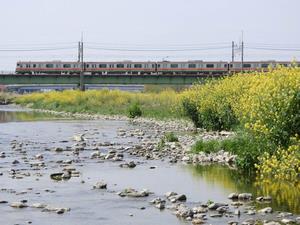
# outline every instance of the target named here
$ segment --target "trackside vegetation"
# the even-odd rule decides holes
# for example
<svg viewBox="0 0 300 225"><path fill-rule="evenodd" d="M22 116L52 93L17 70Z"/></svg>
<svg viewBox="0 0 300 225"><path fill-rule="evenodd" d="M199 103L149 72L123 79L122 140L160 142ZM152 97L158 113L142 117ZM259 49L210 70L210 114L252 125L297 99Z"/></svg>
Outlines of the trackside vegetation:
<svg viewBox="0 0 300 225"><path fill-rule="evenodd" d="M207 141L199 140L192 148L191 152L195 153L202 151L207 153L217 151L222 149L238 155L237 166L244 171L257 171L260 177L265 179L269 178L281 180L298 180L300 172L300 67L292 66L287 68L280 66L274 69L270 68L268 72L253 72L233 75L222 79L208 81L204 84L194 86L181 92L177 92L170 90L155 93L132 93L106 90L81 92L77 91L52 92L48 93L37 93L21 96L16 99L16 103L29 106L33 108L54 110L59 111L126 115L132 118L140 116L162 119L167 118L189 118L197 127L215 131L228 130L235 131L235 136L229 139L220 141ZM169 134L168 140L176 141L174 135Z"/></svg>

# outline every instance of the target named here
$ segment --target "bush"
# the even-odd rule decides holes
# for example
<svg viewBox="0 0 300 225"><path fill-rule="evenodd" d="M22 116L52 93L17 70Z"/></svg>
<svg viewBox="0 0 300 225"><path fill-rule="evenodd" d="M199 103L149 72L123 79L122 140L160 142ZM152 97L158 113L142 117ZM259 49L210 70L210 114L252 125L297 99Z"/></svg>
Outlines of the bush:
<svg viewBox="0 0 300 225"><path fill-rule="evenodd" d="M142 116L142 111L139 104L138 103L134 103L130 105L128 109L128 116L129 118L133 118Z"/></svg>

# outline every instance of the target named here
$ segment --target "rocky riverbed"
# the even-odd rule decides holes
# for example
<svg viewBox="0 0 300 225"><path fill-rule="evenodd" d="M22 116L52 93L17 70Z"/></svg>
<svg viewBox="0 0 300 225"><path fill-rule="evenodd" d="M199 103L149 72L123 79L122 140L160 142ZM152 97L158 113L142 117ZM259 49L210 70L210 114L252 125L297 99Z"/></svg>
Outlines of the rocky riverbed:
<svg viewBox="0 0 300 225"><path fill-rule="evenodd" d="M227 167L233 165L236 156L224 152L208 155L189 155L189 149L196 139L223 139L235 134L224 132L214 133L200 132L195 136L193 125L185 121L169 121L161 122L147 119L129 120L123 117L109 117L79 114L71 115L64 113L55 113L62 117L72 117L78 120L27 121L0 123L0 207L1 213L0 224L150 224L257 224L257 220L264 224L290 224L299 222L297 203L300 199L296 191L295 205L289 203L287 199L282 200L264 191L265 186L254 185L249 179L239 177L238 172ZM180 142L168 142L162 147L158 145L165 133L170 131L175 132ZM212 163L217 163L217 165L201 166ZM11 110L10 118L14 118Z"/></svg>

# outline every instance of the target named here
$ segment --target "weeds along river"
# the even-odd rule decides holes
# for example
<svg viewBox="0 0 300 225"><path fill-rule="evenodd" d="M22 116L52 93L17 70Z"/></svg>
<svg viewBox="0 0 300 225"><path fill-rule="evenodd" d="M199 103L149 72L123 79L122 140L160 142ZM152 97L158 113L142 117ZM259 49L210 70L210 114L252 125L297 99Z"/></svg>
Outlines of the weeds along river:
<svg viewBox="0 0 300 225"><path fill-rule="evenodd" d="M146 225L191 224L191 222L175 216L173 209L168 209L171 203L167 200L165 209L161 210L149 203L153 199L159 197L164 198L165 193L171 191L186 195L187 199L184 204L191 208L210 201L229 204L228 213L220 217L211 217L219 213L209 210L206 214L205 223L220 225L226 224L230 221L242 222L250 218L275 219L278 215L277 211L292 212L296 215L300 213L300 192L299 187L287 184L265 183L255 182L250 177L238 175L237 171L219 165L201 166L185 165L181 163L172 164L165 160L147 160L143 158L127 154L126 150L139 144L144 137L132 135L126 136L117 135L120 130L129 131L143 130L143 126L134 124L127 121L105 120L75 120L58 118L45 114L22 110L7 106L1 106L0 113L0 202L0 224L47 224L52 225L56 224L89 225L99 224L104 225ZM229 213L236 211L227 197L231 192L242 193L252 193L253 197L270 195L273 201L266 203L256 203L252 201L245 202L239 207L241 214L237 215ZM117 194L127 188L132 188L136 190L149 189L150 195L143 197L121 197ZM97 156L97 150L103 154L115 151L124 157L122 161L105 159ZM55 180L50 178L50 174L63 172L64 168L72 172L71 179ZM244 212L250 209L258 210L269 206L273 208L273 213L266 215L258 213L249 216ZM74 141L74 135L81 139L80 134L84 134L85 143L80 151L75 152L71 150L74 146L78 146L78 140ZM96 189L92 187L99 181L107 182L107 189ZM132 161L136 164L136 168L123 168L119 165ZM12 203L19 204L12 207ZM22 203L25 208L20 208Z"/></svg>

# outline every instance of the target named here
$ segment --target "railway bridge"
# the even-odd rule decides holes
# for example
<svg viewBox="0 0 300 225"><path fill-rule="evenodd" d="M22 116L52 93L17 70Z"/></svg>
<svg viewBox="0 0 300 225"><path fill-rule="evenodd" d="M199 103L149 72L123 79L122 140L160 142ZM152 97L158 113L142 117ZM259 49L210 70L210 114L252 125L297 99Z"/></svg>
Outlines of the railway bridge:
<svg viewBox="0 0 300 225"><path fill-rule="evenodd" d="M200 82L204 82L202 81L209 78L217 78L225 75L190 75L186 74L178 75L135 75L115 74L112 75L84 75L83 82L85 84L121 84L125 85L129 84L136 85L134 84L141 85L153 84L162 85L189 85ZM80 75L72 75L50 74L31 75L9 74L0 74L0 85L30 85L39 84L60 85L64 85L71 84L80 85Z"/></svg>

